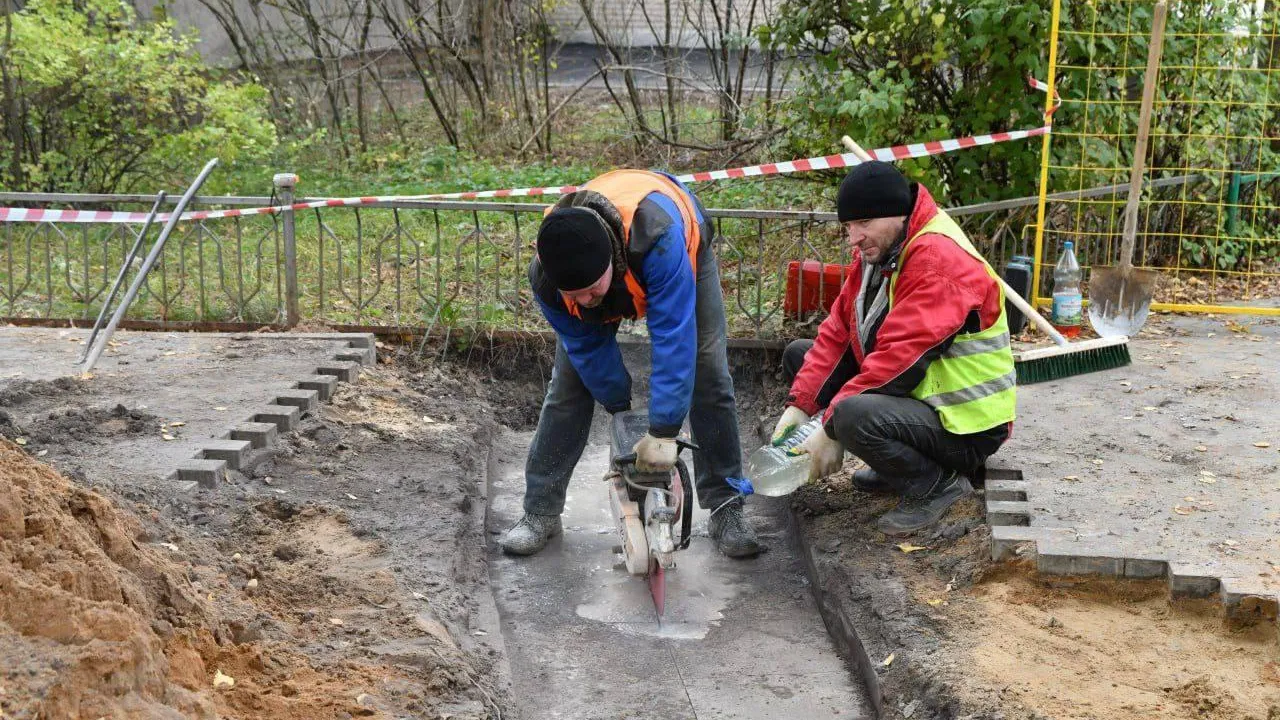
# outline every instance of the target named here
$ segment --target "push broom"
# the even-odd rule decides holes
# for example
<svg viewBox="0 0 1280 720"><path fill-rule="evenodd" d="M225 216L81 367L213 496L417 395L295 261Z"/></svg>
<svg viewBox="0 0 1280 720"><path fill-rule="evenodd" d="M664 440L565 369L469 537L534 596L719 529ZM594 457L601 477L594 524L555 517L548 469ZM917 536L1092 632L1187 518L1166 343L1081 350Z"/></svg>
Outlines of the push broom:
<svg viewBox="0 0 1280 720"><path fill-rule="evenodd" d="M1111 337L1071 343L1021 297L1019 293L996 274L1006 299L1055 342L1055 346L1013 353L1018 384L1030 384L1060 379L1072 376L1122 367L1131 363L1127 336ZM875 159L850 138L844 135L842 141L846 148L863 162Z"/></svg>

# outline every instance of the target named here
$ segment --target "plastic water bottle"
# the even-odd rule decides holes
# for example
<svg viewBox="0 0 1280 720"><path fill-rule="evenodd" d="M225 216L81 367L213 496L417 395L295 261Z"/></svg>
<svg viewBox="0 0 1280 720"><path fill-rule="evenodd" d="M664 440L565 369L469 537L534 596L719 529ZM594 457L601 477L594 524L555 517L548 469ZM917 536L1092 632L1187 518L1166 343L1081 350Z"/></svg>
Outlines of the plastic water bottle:
<svg viewBox="0 0 1280 720"><path fill-rule="evenodd" d="M1054 270L1054 280L1052 306L1050 323L1067 338L1073 338L1079 335L1083 321L1082 312L1081 271L1074 252L1073 242L1067 240L1063 245L1063 251Z"/></svg>
<svg viewBox="0 0 1280 720"><path fill-rule="evenodd" d="M764 445L749 456L746 469L752 492L761 495L775 497L789 494L808 481L811 458L808 454L795 456L788 455L787 451L800 445L815 431L821 431L822 422L819 416L796 428L781 446Z"/></svg>

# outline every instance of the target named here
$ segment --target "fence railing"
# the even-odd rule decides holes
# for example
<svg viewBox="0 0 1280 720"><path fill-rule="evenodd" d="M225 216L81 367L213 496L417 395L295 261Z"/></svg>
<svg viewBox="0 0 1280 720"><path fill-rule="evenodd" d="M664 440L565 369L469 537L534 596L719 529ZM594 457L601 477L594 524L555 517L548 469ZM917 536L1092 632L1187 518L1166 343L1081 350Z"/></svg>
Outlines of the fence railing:
<svg viewBox="0 0 1280 720"><path fill-rule="evenodd" d="M418 333L448 329L493 330L546 329L528 288L526 273L543 205L517 202L401 201L358 207L337 207L283 214L228 218L183 223L173 234L131 308L129 317L175 327L234 323L291 326L369 327ZM773 338L809 333L821 315L783 312L788 263L801 259L843 265L851 259L833 212L711 209L730 330L734 337ZM134 225L0 223L0 318L92 321L138 231ZM998 267L1013 254L1029 254L1036 197L951 209L990 261ZM125 210L151 205L154 197L49 194L0 194L0 203ZM287 176L279 176L276 197L202 197L192 203L202 208L259 206L294 201Z"/></svg>

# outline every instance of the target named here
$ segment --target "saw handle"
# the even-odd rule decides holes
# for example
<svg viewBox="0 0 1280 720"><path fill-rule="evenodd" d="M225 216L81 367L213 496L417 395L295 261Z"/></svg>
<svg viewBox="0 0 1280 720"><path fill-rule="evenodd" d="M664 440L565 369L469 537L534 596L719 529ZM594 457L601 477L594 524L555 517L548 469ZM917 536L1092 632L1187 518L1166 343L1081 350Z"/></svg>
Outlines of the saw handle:
<svg viewBox="0 0 1280 720"><path fill-rule="evenodd" d="M996 279L1003 289L1006 299L1010 302L1059 346L1067 346L1070 342L1060 333L1044 318L1013 288L997 274ZM841 139L844 146L861 161L869 161L875 159L846 134Z"/></svg>
<svg viewBox="0 0 1280 720"><path fill-rule="evenodd" d="M637 460L637 456L634 451L623 455L616 456L612 461L618 467L626 466L635 464ZM677 457L680 450L688 450L699 451L700 447L693 443L676 438L678 450Z"/></svg>

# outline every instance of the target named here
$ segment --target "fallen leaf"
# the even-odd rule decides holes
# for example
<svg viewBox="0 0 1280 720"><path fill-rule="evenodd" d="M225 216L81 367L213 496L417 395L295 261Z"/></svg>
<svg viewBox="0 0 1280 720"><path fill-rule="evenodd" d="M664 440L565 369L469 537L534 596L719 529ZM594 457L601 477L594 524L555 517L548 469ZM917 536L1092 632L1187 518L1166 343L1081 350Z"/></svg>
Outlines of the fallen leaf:
<svg viewBox="0 0 1280 720"><path fill-rule="evenodd" d="M177 354L176 351L167 351L162 354L165 356L173 356Z"/></svg>
<svg viewBox="0 0 1280 720"><path fill-rule="evenodd" d="M233 677L223 674L220 669L215 672L215 676L213 680L213 688L226 688L228 689L234 687L235 681Z"/></svg>
<svg viewBox="0 0 1280 720"><path fill-rule="evenodd" d="M1095 458L1091 461L1096 465L1104 465L1103 460Z"/></svg>
<svg viewBox="0 0 1280 720"><path fill-rule="evenodd" d="M1184 501L1191 502L1195 502L1196 498L1193 496L1186 496L1185 498L1184 496Z"/></svg>
<svg viewBox="0 0 1280 720"><path fill-rule="evenodd" d="M1201 483L1206 484L1216 484L1216 478L1210 477L1202 477L1197 480Z"/></svg>
<svg viewBox="0 0 1280 720"><path fill-rule="evenodd" d="M343 620L339 618L329 618L329 624L336 626L344 626L345 624Z"/></svg>
<svg viewBox="0 0 1280 720"><path fill-rule="evenodd" d="M185 421L175 421L168 424L172 427L181 427L186 425Z"/></svg>
<svg viewBox="0 0 1280 720"><path fill-rule="evenodd" d="M44 449L39 451L36 454L37 457L42 457L48 454L48 449Z"/></svg>
<svg viewBox="0 0 1280 720"><path fill-rule="evenodd" d="M1254 446L1258 448L1267 448L1271 447L1271 443L1264 441L1254 442Z"/></svg>
<svg viewBox="0 0 1280 720"><path fill-rule="evenodd" d="M1175 506L1173 509L1174 512L1181 515L1190 515L1194 508L1185 508L1181 506Z"/></svg>
<svg viewBox="0 0 1280 720"><path fill-rule="evenodd" d="M1157 407L1153 406L1145 406L1144 405L1143 410L1148 411L1153 411L1157 410Z"/></svg>
<svg viewBox="0 0 1280 720"><path fill-rule="evenodd" d="M487 636L487 632L483 630L478 629L471 632L475 636Z"/></svg>
<svg viewBox="0 0 1280 720"><path fill-rule="evenodd" d="M935 598L935 599L931 599L927 601L927 605L928 604L935 607L940 605L943 603L943 599Z"/></svg>
<svg viewBox="0 0 1280 720"><path fill-rule="evenodd" d="M1079 477L1075 475L1069 475L1062 478L1064 481L1073 482L1079 482Z"/></svg>
<svg viewBox="0 0 1280 720"><path fill-rule="evenodd" d="M222 406L213 407L215 411L226 411L227 409L226 407Z"/></svg>
<svg viewBox="0 0 1280 720"><path fill-rule="evenodd" d="M175 436L168 433L162 433L161 436L163 440L168 441L172 441L176 439Z"/></svg>
<svg viewBox="0 0 1280 720"><path fill-rule="evenodd" d="M1202 470L1200 473L1202 476L1212 478L1217 477L1215 473L1207 470Z"/></svg>
<svg viewBox="0 0 1280 720"><path fill-rule="evenodd" d="M880 664L881 667L889 667L893 662L896 654L892 653L886 657Z"/></svg>
<svg viewBox="0 0 1280 720"><path fill-rule="evenodd" d="M80 379L85 380L90 380L94 378L94 374L86 372L80 374Z"/></svg>
<svg viewBox="0 0 1280 720"><path fill-rule="evenodd" d="M907 543L902 543L897 546L901 551L908 554L929 549L929 548L921 546L917 546Z"/></svg>
<svg viewBox="0 0 1280 720"><path fill-rule="evenodd" d="M1195 450L1199 452L1207 452L1208 447L1204 446L1197 446L1196 445Z"/></svg>
<svg viewBox="0 0 1280 720"><path fill-rule="evenodd" d="M15 443L20 446L24 446L28 443L27 439L23 437L15 438Z"/></svg>
<svg viewBox="0 0 1280 720"><path fill-rule="evenodd" d="M346 496L349 500L353 500L354 501L359 499L355 496L347 492Z"/></svg>

